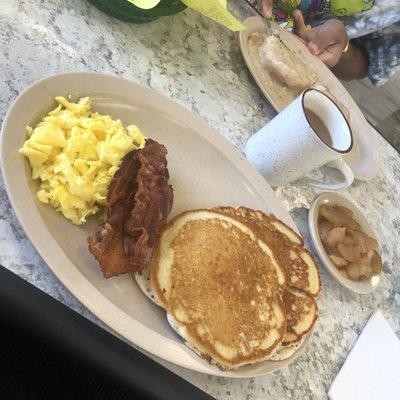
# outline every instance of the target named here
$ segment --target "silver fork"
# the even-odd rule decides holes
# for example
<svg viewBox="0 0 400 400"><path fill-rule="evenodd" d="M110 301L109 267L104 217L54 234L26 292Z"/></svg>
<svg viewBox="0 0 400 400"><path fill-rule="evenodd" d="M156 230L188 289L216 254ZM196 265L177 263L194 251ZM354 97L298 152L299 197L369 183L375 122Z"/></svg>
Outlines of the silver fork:
<svg viewBox="0 0 400 400"><path fill-rule="evenodd" d="M273 29L270 18L266 18L266 16L264 19L266 30L267 35L277 36L279 39L279 35L275 29Z"/></svg>
<svg viewBox="0 0 400 400"><path fill-rule="evenodd" d="M271 19L264 16L261 12L256 9L256 10L258 13L262 18L265 24L266 32L267 36L271 35L277 37L280 41L281 39L279 34L272 26ZM262 0L258 0L258 5L260 8L261 9L262 4ZM247 3L251 4L250 2Z"/></svg>

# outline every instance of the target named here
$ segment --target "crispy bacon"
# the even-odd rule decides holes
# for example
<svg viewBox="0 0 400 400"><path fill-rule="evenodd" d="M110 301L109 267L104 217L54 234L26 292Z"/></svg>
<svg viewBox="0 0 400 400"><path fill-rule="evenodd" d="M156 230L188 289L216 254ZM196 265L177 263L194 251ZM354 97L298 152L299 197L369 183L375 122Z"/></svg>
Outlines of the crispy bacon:
<svg viewBox="0 0 400 400"><path fill-rule="evenodd" d="M151 260L156 239L165 225L173 203L173 189L168 183L169 176L166 158L167 151L164 146L149 138L143 150L133 151L125 156L110 185L107 197L107 218L100 226L97 233L88 238L89 250L99 262L104 276L109 277L125 273L138 271L146 267Z"/></svg>

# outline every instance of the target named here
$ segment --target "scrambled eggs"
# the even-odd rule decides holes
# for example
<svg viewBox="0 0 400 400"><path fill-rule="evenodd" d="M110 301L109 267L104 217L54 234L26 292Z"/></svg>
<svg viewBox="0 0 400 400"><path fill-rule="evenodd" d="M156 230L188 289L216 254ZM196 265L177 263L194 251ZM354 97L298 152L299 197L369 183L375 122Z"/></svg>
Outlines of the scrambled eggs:
<svg viewBox="0 0 400 400"><path fill-rule="evenodd" d="M99 206L105 205L108 187L113 176L120 164L122 157L131 150L144 147L145 138L138 128L132 124L125 129L120 120L114 120L109 116L90 111L91 101L89 97L82 98L76 103L70 102L63 97L55 97L58 105L53 111L49 112L35 128L26 127L28 138L19 152L28 158L32 169L32 178L41 180L40 189L37 193L37 197L41 202L49 204L54 207L75 224L79 225L85 223L88 216L94 214L99 210Z"/></svg>

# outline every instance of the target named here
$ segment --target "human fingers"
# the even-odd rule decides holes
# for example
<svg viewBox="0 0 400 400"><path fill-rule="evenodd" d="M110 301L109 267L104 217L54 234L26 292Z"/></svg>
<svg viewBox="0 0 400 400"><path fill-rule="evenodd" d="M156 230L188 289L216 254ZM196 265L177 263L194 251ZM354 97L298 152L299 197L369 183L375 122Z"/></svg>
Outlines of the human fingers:
<svg viewBox="0 0 400 400"><path fill-rule="evenodd" d="M264 16L268 18L270 18L272 15L273 4L273 0L262 0L262 5L261 9Z"/></svg>
<svg viewBox="0 0 400 400"><path fill-rule="evenodd" d="M327 47L324 51L317 55L318 58L326 65L330 68L334 67L338 62L340 59L342 53L342 49L341 46L337 45L332 45Z"/></svg>
<svg viewBox="0 0 400 400"><path fill-rule="evenodd" d="M340 49L343 48L347 41L347 32L344 24L340 21L332 19L327 21L313 30L313 36L309 42L308 47L311 53L315 55L318 55L324 51L328 46L337 45Z"/></svg>
<svg viewBox="0 0 400 400"><path fill-rule="evenodd" d="M308 34L309 30L310 29L306 27L303 16L300 10L295 10L292 16L294 24L294 31L297 36L304 41L308 42L309 38Z"/></svg>

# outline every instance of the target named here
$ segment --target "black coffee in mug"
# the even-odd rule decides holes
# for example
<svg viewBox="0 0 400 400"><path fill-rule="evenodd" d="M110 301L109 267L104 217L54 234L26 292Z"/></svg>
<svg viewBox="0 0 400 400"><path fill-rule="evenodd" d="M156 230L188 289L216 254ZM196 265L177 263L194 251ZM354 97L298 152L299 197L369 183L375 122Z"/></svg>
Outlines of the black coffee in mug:
<svg viewBox="0 0 400 400"><path fill-rule="evenodd" d="M330 132L328 128L322 119L313 111L306 107L305 108L305 113L310 125L323 142L329 146L332 147L333 143L332 138Z"/></svg>

